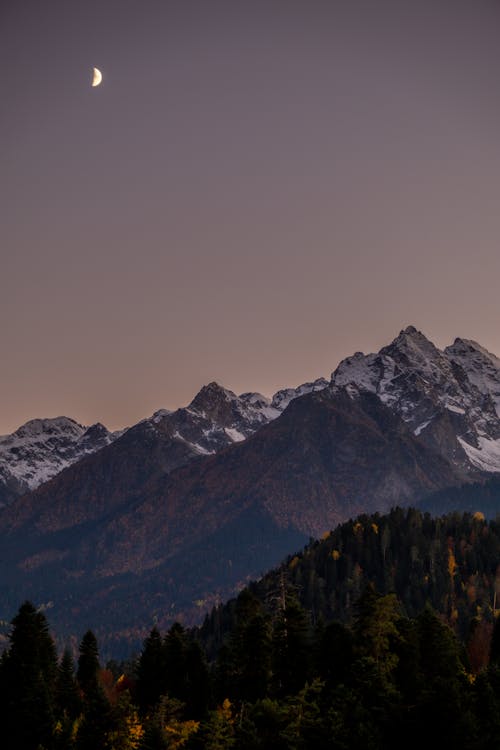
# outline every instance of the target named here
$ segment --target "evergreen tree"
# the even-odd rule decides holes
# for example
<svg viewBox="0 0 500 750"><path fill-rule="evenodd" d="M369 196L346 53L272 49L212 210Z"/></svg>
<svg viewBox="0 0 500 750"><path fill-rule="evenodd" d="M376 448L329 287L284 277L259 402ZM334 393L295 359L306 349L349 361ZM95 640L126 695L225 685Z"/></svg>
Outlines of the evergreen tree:
<svg viewBox="0 0 500 750"><path fill-rule="evenodd" d="M223 692L218 693L221 701L226 697L238 701L253 701L266 696L271 675L271 632L268 619L264 614L261 603L247 588L237 597L235 612L235 624L226 648L221 650L218 668L219 675L223 674L224 680Z"/></svg>
<svg viewBox="0 0 500 750"><path fill-rule="evenodd" d="M189 685L187 664L188 644L188 640L186 632L180 623L175 622L168 631L165 637L163 646L165 670L165 683L166 691L171 697L175 698L184 703L188 700Z"/></svg>
<svg viewBox="0 0 500 750"><path fill-rule="evenodd" d="M24 602L12 622L12 630L9 637L9 646L2 660L0 671L0 717L4 747L8 750L36 750L40 746L47 748L52 747L55 712L55 692L57 669L57 657L54 643L50 635L47 621L44 614L36 609L31 602Z"/></svg>
<svg viewBox="0 0 500 750"><path fill-rule="evenodd" d="M98 684L98 675L100 667L99 660L98 646L96 638L92 631L88 630L85 634L80 644L77 674L77 679L83 693L86 697L92 694L96 691Z"/></svg>
<svg viewBox="0 0 500 750"><path fill-rule="evenodd" d="M275 625L273 636L273 672L275 692L279 695L286 695L297 693L304 685L308 678L312 661L312 654L309 622L305 612L296 599L290 598Z"/></svg>
<svg viewBox="0 0 500 750"><path fill-rule="evenodd" d="M86 694L84 702L82 718L78 728L76 743L76 750L114 750L111 736L116 727L113 714L111 707L100 686L96 685Z"/></svg>
<svg viewBox="0 0 500 750"><path fill-rule="evenodd" d="M428 606L417 620L417 630L419 637L420 671L422 676L422 689L419 699L420 724L421 729L420 742L425 742L425 727L432 725L435 739L438 744L446 743L463 745L471 732L471 719L466 698L468 686L464 668L461 661L459 645L451 629L439 619Z"/></svg>
<svg viewBox="0 0 500 750"><path fill-rule="evenodd" d="M154 627L144 642L137 668L137 679L135 689L135 697L140 710L143 714L152 709L166 691L166 672L165 657L162 639L158 629Z"/></svg>
<svg viewBox="0 0 500 750"><path fill-rule="evenodd" d="M73 658L69 650L65 649L58 670L56 685L56 697L58 713L61 716L66 716L71 719L76 719L79 715L81 711L82 705L77 683L75 677Z"/></svg>
<svg viewBox="0 0 500 750"><path fill-rule="evenodd" d="M474 684L474 701L477 737L475 750L488 750L492 748L500 747L500 668L496 665L492 665L478 675Z"/></svg>
<svg viewBox="0 0 500 750"><path fill-rule="evenodd" d="M235 722L230 701L226 699L216 710L210 712L208 718L201 731L200 739L204 750L228 750L235 746Z"/></svg>
<svg viewBox="0 0 500 750"><path fill-rule="evenodd" d="M187 683L186 714L190 718L197 720L205 716L211 696L210 676L206 658L201 648L200 644L196 641L191 641L188 645L186 657Z"/></svg>
<svg viewBox="0 0 500 750"><path fill-rule="evenodd" d="M354 631L356 639L356 650L359 655L373 658L381 672L388 676L397 667L397 658L393 645L398 638L397 621L400 617L399 606L396 596L392 594L381 596L375 592L374 587L368 586L356 604L357 613L354 625Z"/></svg>
<svg viewBox="0 0 500 750"><path fill-rule="evenodd" d="M113 713L99 681L100 666L97 640L92 631L88 630L83 637L80 645L77 674L77 679L83 694L83 709L82 718L78 728L76 743L77 750L111 750L111 734L115 727Z"/></svg>
<svg viewBox="0 0 500 750"><path fill-rule="evenodd" d="M353 639L351 631L341 624L334 622L319 631L317 637L318 641L316 649L316 672L325 681L327 689L331 689L336 685L347 681L353 658Z"/></svg>

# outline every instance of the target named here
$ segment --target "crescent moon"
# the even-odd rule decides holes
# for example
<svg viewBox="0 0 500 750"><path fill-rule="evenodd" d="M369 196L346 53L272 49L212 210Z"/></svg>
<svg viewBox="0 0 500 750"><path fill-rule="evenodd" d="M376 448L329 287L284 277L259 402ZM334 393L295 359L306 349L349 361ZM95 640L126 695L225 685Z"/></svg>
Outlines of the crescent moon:
<svg viewBox="0 0 500 750"><path fill-rule="evenodd" d="M101 83L102 79L102 74L100 70L94 66L93 70L92 87L96 87Z"/></svg>

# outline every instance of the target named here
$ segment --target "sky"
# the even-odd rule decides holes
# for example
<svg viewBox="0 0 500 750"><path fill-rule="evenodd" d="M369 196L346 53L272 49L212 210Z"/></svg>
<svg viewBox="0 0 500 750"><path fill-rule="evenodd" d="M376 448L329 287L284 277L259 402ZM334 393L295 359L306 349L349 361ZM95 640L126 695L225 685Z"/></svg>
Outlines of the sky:
<svg viewBox="0 0 500 750"><path fill-rule="evenodd" d="M30 418L67 415L86 425L99 420L112 429L130 425L159 409L186 405L203 384L215 380L238 393L252 389L270 395L279 388L330 375L338 362L356 351L376 351L412 323L442 348L461 335L500 355L499 297L500 263L500 3L489 0L13 0L3 0L0 11L0 59L3 71L0 107L0 201L2 220L0 251L0 433L9 433ZM102 85L91 88L92 67L102 70Z"/></svg>

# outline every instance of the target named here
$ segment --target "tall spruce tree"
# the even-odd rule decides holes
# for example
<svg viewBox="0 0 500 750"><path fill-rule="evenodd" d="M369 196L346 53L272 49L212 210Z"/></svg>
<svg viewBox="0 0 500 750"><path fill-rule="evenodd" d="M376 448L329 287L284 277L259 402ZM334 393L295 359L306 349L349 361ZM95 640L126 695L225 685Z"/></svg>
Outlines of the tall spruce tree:
<svg viewBox="0 0 500 750"><path fill-rule="evenodd" d="M96 638L92 631L88 630L84 635L80 644L77 674L77 680L84 695L86 696L94 692L98 684L98 675L100 667L99 660L98 646Z"/></svg>
<svg viewBox="0 0 500 750"><path fill-rule="evenodd" d="M162 639L158 629L154 627L144 642L143 647L137 666L137 679L135 689L135 698L140 711L144 714L153 709L158 702L162 694L166 693L166 676L165 657Z"/></svg>
<svg viewBox="0 0 500 750"><path fill-rule="evenodd" d="M58 670L56 684L56 695L57 707L59 715L66 716L70 719L74 720L78 717L81 711L82 705L75 674L73 658L69 650L65 648Z"/></svg>
<svg viewBox="0 0 500 750"><path fill-rule="evenodd" d="M49 632L49 628L45 615L36 609L32 603L27 601L20 608L12 623L12 630L9 637L9 646L2 660L0 671L0 722L2 729L2 747L6 750L36 750L40 745L47 749L52 748L55 711L55 696L57 669L57 658L55 646Z"/></svg>
<svg viewBox="0 0 500 750"><path fill-rule="evenodd" d="M77 675L77 679L83 694L83 709L82 718L78 728L76 743L77 750L112 750L111 733L115 727L113 713L99 681L100 668L98 646L96 638L92 631L88 630L85 634L80 644Z"/></svg>

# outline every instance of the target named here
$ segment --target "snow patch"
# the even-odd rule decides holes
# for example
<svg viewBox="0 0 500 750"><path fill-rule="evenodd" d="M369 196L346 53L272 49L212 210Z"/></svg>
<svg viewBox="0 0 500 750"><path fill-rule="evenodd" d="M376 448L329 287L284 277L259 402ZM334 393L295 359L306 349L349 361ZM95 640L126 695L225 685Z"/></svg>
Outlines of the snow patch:
<svg viewBox="0 0 500 750"><path fill-rule="evenodd" d="M224 431L231 440L231 441L236 442L240 442L246 439L244 435L236 429L234 428L230 428L226 427Z"/></svg>
<svg viewBox="0 0 500 750"><path fill-rule="evenodd" d="M466 412L465 409L457 406L451 403L445 403L445 408L449 411L454 413L463 415L467 413Z"/></svg>
<svg viewBox="0 0 500 750"><path fill-rule="evenodd" d="M426 428L432 421L434 417L431 417L431 418L427 420L418 426L414 431L415 436L419 436Z"/></svg>
<svg viewBox="0 0 500 750"><path fill-rule="evenodd" d="M458 441L466 453L471 463L478 468L484 471L491 472L500 472L500 440L492 440L482 436L478 438L479 447L472 446L458 436Z"/></svg>

